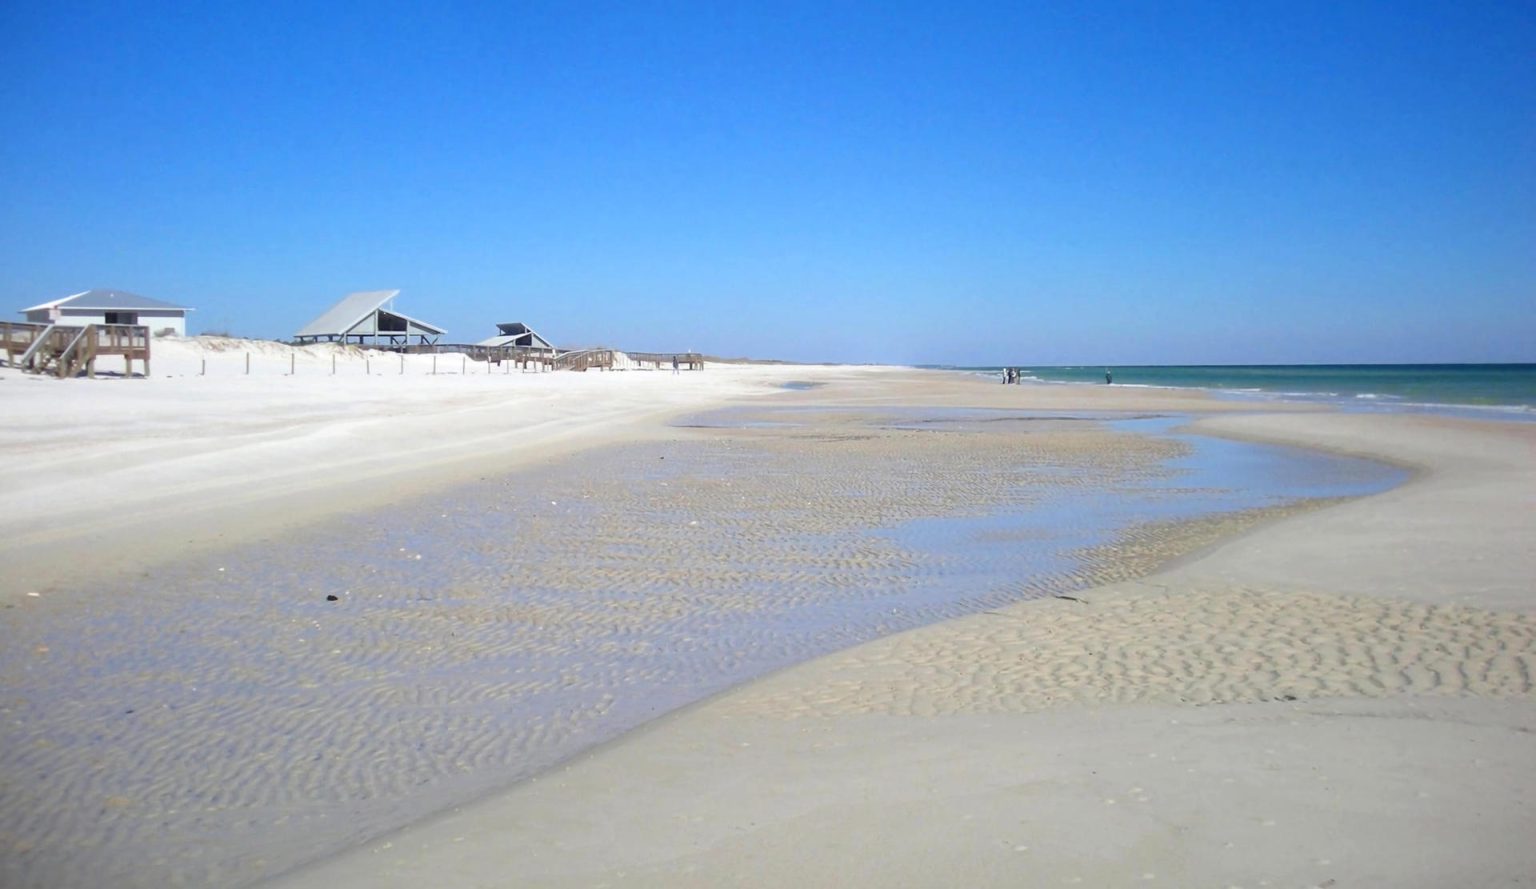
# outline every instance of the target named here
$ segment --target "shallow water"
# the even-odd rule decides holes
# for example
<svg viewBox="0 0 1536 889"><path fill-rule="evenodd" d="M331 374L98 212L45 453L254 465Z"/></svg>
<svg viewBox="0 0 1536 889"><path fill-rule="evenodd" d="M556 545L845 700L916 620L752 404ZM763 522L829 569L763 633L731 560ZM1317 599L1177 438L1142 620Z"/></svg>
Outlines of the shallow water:
<svg viewBox="0 0 1536 889"><path fill-rule="evenodd" d="M191 559L99 591L49 591L51 609L5 613L7 646L0 653L0 777L1 876L6 886L244 884L525 778L660 714L769 671L900 630L1034 596L1063 594L1119 577L1095 551L1139 524L1388 488L1403 473L1377 464L1177 434L1178 418L1084 419L985 411L756 411L721 412L684 423L678 439L589 452L550 469L497 478L376 513Z"/></svg>

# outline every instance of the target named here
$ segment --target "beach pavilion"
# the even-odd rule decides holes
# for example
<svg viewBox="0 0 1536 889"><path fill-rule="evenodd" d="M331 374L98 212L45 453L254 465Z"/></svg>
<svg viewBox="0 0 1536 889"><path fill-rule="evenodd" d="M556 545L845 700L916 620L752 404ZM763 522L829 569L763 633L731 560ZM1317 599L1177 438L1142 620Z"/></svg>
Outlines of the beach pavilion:
<svg viewBox="0 0 1536 889"><path fill-rule="evenodd" d="M428 345L433 345L446 330L395 311L392 303L400 290L382 290L351 293L299 330L294 336L295 342L302 344L325 342L390 347L401 347L411 345Z"/></svg>
<svg viewBox="0 0 1536 889"><path fill-rule="evenodd" d="M138 325L148 327L152 335L186 336L186 315L193 309L119 290L105 289L92 289L21 310L28 323L56 325L62 327L85 327L89 325Z"/></svg>
<svg viewBox="0 0 1536 889"><path fill-rule="evenodd" d="M556 349L548 340L526 325L520 322L497 323L498 335L482 341L477 345L491 347L506 347L523 348L554 353Z"/></svg>

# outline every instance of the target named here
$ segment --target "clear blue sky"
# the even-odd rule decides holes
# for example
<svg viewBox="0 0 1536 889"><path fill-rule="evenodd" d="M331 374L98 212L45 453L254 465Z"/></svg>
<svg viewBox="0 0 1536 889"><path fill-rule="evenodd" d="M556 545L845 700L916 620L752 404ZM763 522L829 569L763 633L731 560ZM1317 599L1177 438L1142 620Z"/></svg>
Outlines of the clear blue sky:
<svg viewBox="0 0 1536 889"><path fill-rule="evenodd" d="M96 4L10 0L0 5L0 295L7 311L88 288L110 286L196 307L192 329L284 338L349 290L402 288L398 309L449 328L450 341L478 341L501 320L524 320L559 343L806 359L911 363L1160 363L1536 361L1536 3L767 3L752 11L727 4L420 3Z"/></svg>

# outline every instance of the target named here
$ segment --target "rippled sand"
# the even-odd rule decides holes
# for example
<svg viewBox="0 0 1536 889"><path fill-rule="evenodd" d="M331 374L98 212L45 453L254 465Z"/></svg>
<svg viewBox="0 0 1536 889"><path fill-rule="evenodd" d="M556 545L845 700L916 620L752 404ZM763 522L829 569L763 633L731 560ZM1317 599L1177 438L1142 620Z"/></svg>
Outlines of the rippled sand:
<svg viewBox="0 0 1536 889"><path fill-rule="evenodd" d="M1005 604L798 665L668 718L531 782L292 875L282 887L472 886L507 878L522 886L710 887L723 885L892 886L1524 886L1536 869L1536 815L1528 802L1536 789L1536 614L1530 506L1536 487L1536 425L1462 423L1432 417L1269 416L1202 421L1219 432L1374 455L1419 469L1411 481L1388 492L1279 519L1234 537L1235 525L1265 514L1137 523L1090 550L1131 566L1214 536L1221 541L1144 577L1036 601Z"/></svg>
<svg viewBox="0 0 1536 889"><path fill-rule="evenodd" d="M961 620L869 644L824 662L835 677L783 690L763 683L720 704L721 713L785 717L869 713L918 715L1027 712L1084 704L1215 704L1422 695L1525 697L1536 693L1536 616L1389 600L1234 589L1170 591L1162 594L1141 590L1103 590L1077 600L1042 603Z"/></svg>
<svg viewBox="0 0 1536 889"><path fill-rule="evenodd" d="M597 451L543 470L495 478L406 506L183 561L96 591L56 590L3 611L8 646L0 655L0 872L6 886L244 884L517 781L662 712L778 667L936 620L1132 577L1273 514L1261 509L1213 520L1143 523L1111 539L1042 554L1037 565L1009 562L1018 537L1066 529L990 531L996 564L971 565L887 531L930 516L986 516L1062 497L1172 501L1189 493L1167 485L1184 442L1120 431L1093 420L915 423L907 413L819 412L734 414L660 440ZM1180 675L1177 664L1146 658L1103 672L1087 653L1081 669L1035 674L1030 657L1071 664L1048 645L1113 646L1136 635L1136 621L1159 619L1156 607L1062 604L1059 637L1036 638L1025 622L984 617L986 659L934 687L963 706L1024 705L1056 692L1129 696L1123 676ZM935 708L900 671L933 675L935 661L898 636L880 656L859 653L858 705ZM1341 658L1392 652L1390 640L1343 641ZM1287 609L1261 598L1233 600L1262 623ZM1220 658L1220 641L1190 637L1189 664ZM1497 645L1530 645L1527 630L1490 624ZM762 709L821 707L822 693L789 701L759 697ZM980 568L1009 575L1011 583L971 588ZM1287 686L1256 684L1252 695L1285 694Z"/></svg>

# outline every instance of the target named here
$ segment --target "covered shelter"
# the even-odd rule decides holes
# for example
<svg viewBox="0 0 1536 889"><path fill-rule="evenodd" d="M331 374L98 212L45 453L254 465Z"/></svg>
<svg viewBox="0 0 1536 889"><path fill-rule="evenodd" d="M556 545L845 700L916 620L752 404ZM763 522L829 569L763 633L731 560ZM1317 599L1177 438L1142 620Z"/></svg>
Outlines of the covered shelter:
<svg viewBox="0 0 1536 889"><path fill-rule="evenodd" d="M393 301L400 290L352 292L294 334L294 341L301 344L325 342L392 347L414 345L432 345L445 333L444 329L393 310Z"/></svg>
<svg viewBox="0 0 1536 889"><path fill-rule="evenodd" d="M482 341L477 345L500 348L521 348L552 352L556 349L550 342L528 326L520 322L497 323L498 335Z"/></svg>
<svg viewBox="0 0 1536 889"><path fill-rule="evenodd" d="M193 309L119 290L105 289L92 289L21 310L28 323L81 328L92 325L118 325L147 327L151 335L186 336L186 315Z"/></svg>

